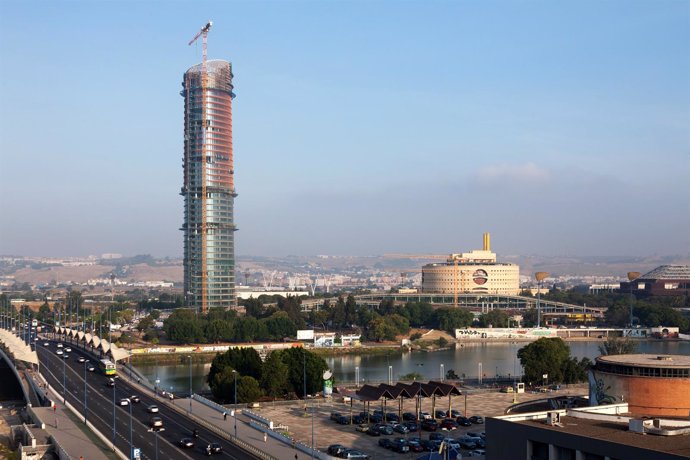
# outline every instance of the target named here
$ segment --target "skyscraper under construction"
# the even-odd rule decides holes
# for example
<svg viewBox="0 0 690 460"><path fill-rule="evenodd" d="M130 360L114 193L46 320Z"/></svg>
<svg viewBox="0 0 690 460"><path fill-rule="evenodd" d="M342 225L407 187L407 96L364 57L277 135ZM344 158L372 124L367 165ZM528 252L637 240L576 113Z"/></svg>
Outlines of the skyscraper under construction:
<svg viewBox="0 0 690 460"><path fill-rule="evenodd" d="M236 303L235 287L234 220L234 200L236 196L234 182L232 135L232 101L234 97L232 81L233 75L230 63L222 60L206 60L204 48L204 62L190 68L184 75L181 94L184 98L184 183L180 194L184 197L184 223L181 229L184 233L184 285L186 302L188 306L200 309L202 313L213 307L233 308Z"/></svg>

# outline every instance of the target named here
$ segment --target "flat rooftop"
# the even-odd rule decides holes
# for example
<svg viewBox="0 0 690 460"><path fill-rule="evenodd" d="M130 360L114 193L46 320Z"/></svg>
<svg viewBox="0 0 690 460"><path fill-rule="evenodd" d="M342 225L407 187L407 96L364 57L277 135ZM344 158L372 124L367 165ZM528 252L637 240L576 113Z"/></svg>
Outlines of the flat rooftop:
<svg viewBox="0 0 690 460"><path fill-rule="evenodd" d="M612 364L623 365L646 367L663 368L690 368L690 356L686 355L668 355L646 354L625 354L623 355L606 355L596 358L597 362Z"/></svg>
<svg viewBox="0 0 690 460"><path fill-rule="evenodd" d="M627 421L619 423L607 421L566 416L560 416L560 426L546 425L545 419L513 422L521 424L570 434L643 449L681 456L690 457L690 434L669 436L656 435L648 433L642 434L629 431ZM690 427L690 419L687 426Z"/></svg>

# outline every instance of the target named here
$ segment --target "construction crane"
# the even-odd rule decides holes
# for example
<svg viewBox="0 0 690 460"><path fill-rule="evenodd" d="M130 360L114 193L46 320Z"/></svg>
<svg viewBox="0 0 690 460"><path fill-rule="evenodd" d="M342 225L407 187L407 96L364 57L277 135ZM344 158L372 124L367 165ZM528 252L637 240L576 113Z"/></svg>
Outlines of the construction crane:
<svg viewBox="0 0 690 460"><path fill-rule="evenodd" d="M210 20L195 36L188 44L190 46L196 42L202 36L201 89L201 118L202 138L201 161L202 180L201 201L201 268L201 306L202 314L206 314L207 306L207 218L206 211L207 201L206 180L207 158L207 151L206 132L209 126L206 107L207 97L208 76L207 67L207 43L208 33L213 25Z"/></svg>

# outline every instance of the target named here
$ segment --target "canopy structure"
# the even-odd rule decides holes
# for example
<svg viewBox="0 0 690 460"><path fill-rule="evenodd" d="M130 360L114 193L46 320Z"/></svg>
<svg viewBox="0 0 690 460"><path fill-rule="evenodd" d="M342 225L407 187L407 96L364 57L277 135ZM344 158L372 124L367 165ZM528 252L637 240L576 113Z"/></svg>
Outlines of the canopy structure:
<svg viewBox="0 0 690 460"><path fill-rule="evenodd" d="M91 341L87 344L94 348L98 348L100 344L100 338L96 336L92 336Z"/></svg>
<svg viewBox="0 0 690 460"><path fill-rule="evenodd" d="M116 362L129 357L131 353L127 351L120 348L114 344L110 344L110 353L112 358L114 362Z"/></svg>
<svg viewBox="0 0 690 460"><path fill-rule="evenodd" d="M38 358L36 352L30 349L32 348L11 332L0 328L0 340L11 354L13 355L14 359L34 364L38 364Z"/></svg>
<svg viewBox="0 0 690 460"><path fill-rule="evenodd" d="M82 341L85 334L83 333L85 332L79 331L77 334L77 339L80 343Z"/></svg>
<svg viewBox="0 0 690 460"><path fill-rule="evenodd" d="M87 333L79 340L82 341L87 345L91 342L92 338L92 335L89 333Z"/></svg>
<svg viewBox="0 0 690 460"><path fill-rule="evenodd" d="M107 354L111 347L111 344L105 339L101 339L98 348L103 354Z"/></svg>

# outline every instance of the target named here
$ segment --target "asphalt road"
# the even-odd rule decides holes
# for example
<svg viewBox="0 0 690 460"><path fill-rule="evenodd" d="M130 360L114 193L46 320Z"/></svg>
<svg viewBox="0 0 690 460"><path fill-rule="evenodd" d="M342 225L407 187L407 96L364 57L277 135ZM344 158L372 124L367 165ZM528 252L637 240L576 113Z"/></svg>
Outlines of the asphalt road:
<svg viewBox="0 0 690 460"><path fill-rule="evenodd" d="M139 394L133 387L123 380L115 378L115 387L107 387L108 378L99 371L97 356L63 340L64 347L72 347L67 360L56 354L58 341L41 339L37 344L36 348L41 367L40 371L56 391L63 394L63 380L69 402L82 413L86 412L88 420L112 442L113 436L113 418L115 418L114 443L126 455L130 450L130 407L131 409L131 436L134 447L141 449L141 459L146 460L180 458L207 458L205 448L210 443L219 443L222 447L222 453L213 455L214 458L247 459L256 458L202 427L198 426L168 406L169 402L150 394ZM194 439L195 447L182 449L177 445L182 438L192 438L193 429L198 429L199 439ZM148 424L152 416L159 416L163 421L163 431L153 432ZM135 395L139 396L140 402L122 406L120 400ZM84 364L78 362L79 356L83 356L96 367L95 371L89 372ZM155 404L159 409L159 413L148 413L147 407ZM84 377L86 377L86 411L84 411ZM44 347L44 341L50 344Z"/></svg>

